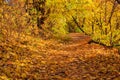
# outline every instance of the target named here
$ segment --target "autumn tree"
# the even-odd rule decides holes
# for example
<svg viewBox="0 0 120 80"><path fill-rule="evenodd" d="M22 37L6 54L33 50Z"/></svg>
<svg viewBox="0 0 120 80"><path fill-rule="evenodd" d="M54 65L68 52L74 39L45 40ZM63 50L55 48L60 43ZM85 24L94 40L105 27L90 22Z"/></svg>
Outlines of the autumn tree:
<svg viewBox="0 0 120 80"><path fill-rule="evenodd" d="M50 9L46 8L46 0L28 0L30 1L26 0L26 4L28 13L29 13L33 18L36 17L37 26L41 29L43 29L43 26L45 21L49 15L50 11Z"/></svg>

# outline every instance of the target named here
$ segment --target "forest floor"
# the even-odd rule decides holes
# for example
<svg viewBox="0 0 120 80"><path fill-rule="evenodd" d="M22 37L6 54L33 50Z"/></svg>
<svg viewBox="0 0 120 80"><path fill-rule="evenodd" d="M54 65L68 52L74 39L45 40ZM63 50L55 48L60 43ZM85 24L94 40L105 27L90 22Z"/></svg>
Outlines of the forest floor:
<svg viewBox="0 0 120 80"><path fill-rule="evenodd" d="M120 56L115 49L110 49L100 45L92 43L90 44L70 43L59 43L58 41L54 40L43 40L36 38L32 39L31 37L30 41L26 40L17 42L18 41L7 42L3 42L5 41L0 42L0 80L120 80Z"/></svg>

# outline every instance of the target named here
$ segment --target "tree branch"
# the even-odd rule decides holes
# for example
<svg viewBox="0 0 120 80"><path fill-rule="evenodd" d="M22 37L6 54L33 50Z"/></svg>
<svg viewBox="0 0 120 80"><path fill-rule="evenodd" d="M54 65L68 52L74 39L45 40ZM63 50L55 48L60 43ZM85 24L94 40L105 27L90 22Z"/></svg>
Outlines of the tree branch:
<svg viewBox="0 0 120 80"><path fill-rule="evenodd" d="M87 35L88 35L81 27L77 21L74 16L72 16L73 20L77 26L77 28L78 26L80 30Z"/></svg>

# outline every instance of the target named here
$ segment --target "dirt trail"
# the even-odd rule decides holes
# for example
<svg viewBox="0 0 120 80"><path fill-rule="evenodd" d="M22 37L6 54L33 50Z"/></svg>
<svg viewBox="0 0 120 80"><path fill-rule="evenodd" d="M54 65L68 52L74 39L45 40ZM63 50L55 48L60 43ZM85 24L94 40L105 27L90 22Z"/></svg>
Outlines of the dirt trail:
<svg viewBox="0 0 120 80"><path fill-rule="evenodd" d="M51 53L50 51L48 56L47 54L47 58L46 56L48 75L46 77L51 80L104 80L102 79L109 80L119 80L120 78L120 56L116 53L117 51L113 49L106 48L97 44L89 44L83 40L84 41L80 42L78 41L80 40L71 42L73 43L63 45L58 47L57 49L51 49Z"/></svg>
<svg viewBox="0 0 120 80"><path fill-rule="evenodd" d="M46 41L47 43L41 41L42 44L38 45L39 42L38 41L35 43L30 43L30 45L26 47L23 45L10 45L6 44L4 45L0 45L0 79L3 80L9 80L7 79L14 80L120 80L120 55L118 55L116 50L114 49L104 48L106 47L97 44L91 43L93 44L88 44L88 41L91 39L84 38L82 40L78 40L78 39L75 40L71 40L68 44L64 44L54 43ZM35 46L37 47L33 47L33 45ZM72 37L75 38L77 37Z"/></svg>

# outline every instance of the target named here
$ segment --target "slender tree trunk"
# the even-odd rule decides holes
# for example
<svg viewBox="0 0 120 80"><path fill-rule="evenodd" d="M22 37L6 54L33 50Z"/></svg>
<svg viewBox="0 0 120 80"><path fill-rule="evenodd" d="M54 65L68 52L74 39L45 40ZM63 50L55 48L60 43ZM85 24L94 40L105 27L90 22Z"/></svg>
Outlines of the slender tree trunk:
<svg viewBox="0 0 120 80"><path fill-rule="evenodd" d="M111 14L108 21L108 24L112 22L111 21L114 11L117 6L117 1L115 0L112 8Z"/></svg>
<svg viewBox="0 0 120 80"><path fill-rule="evenodd" d="M107 21L107 1L105 0L105 9L104 20L106 24Z"/></svg>

